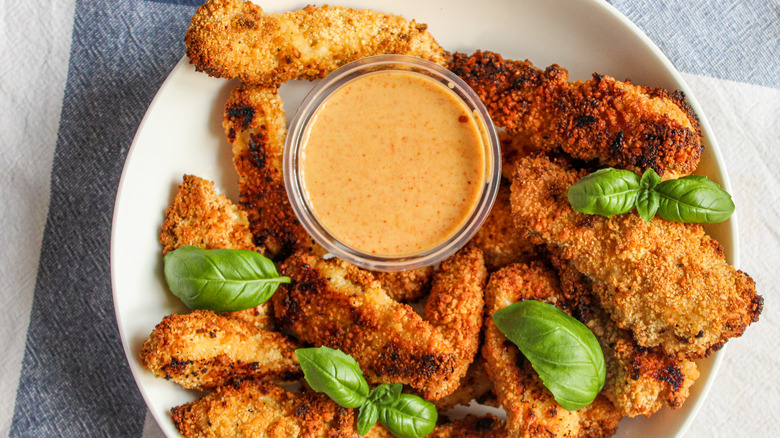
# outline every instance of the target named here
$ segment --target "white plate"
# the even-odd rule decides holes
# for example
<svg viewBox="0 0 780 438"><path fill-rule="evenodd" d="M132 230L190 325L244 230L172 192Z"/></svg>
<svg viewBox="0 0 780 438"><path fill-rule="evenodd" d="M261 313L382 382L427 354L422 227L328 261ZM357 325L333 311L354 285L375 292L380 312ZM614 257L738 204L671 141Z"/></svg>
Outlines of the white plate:
<svg viewBox="0 0 780 438"><path fill-rule="evenodd" d="M157 239L164 212L185 172L216 181L216 189L237 200L237 176L232 166L231 153L221 127L223 106L235 82L215 79L197 72L183 59L175 68L157 94L139 128L127 158L118 190L112 229L111 266L115 310L124 349L138 386L154 417L169 437L179 436L170 419L169 408L195 399L197 394L155 377L141 366L138 353L144 341L158 322L169 313L186 311L183 305L166 290L162 274L161 248ZM337 4L355 7L367 7L403 15L426 24L439 43L448 50L470 53L477 49L496 51L510 59L528 59L541 68L556 63L568 69L572 80L587 79L595 72L651 86L683 90L700 119L706 148L699 170L730 190L724 166L711 130L701 110L680 75L654 44L634 25L606 2L591 0L528 1L506 0L484 1L475 9L473 0L389 0L375 1L345 0ZM678 410L665 409L651 418L628 419L621 421L617 436L673 437L683 435L701 404L722 359L722 353L699 363L701 374L684 406ZM738 254L736 220L733 216L729 221L710 228L709 232L724 245L729 262L736 265ZM310 86L307 82L283 85L282 95L290 118ZM305 3L283 0L265 8L269 13L301 8Z"/></svg>

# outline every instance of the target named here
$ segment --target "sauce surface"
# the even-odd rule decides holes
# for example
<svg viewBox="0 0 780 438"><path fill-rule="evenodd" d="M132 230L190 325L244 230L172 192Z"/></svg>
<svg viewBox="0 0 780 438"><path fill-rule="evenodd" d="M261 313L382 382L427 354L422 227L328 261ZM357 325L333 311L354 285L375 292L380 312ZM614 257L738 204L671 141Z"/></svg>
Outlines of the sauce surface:
<svg viewBox="0 0 780 438"><path fill-rule="evenodd" d="M343 244L359 251L379 256L407 256L433 249L451 237L465 224L477 205L485 185L486 161L485 145L479 123L458 96L444 85L419 73L392 70L371 73L351 80L329 95L315 112L304 136L300 163L305 193L312 211L324 228Z"/></svg>

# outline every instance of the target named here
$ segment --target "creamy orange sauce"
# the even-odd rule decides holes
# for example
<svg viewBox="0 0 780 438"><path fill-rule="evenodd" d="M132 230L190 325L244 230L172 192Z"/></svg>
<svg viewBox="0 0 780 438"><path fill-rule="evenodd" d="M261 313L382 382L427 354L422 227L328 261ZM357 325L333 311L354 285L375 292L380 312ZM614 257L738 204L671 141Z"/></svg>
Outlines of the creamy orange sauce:
<svg viewBox="0 0 780 438"><path fill-rule="evenodd" d="M407 256L433 249L451 237L464 225L476 207L485 184L486 155L483 131L468 107L446 86L422 74L405 71L380 71L356 78L337 89L317 109L304 136L300 165L307 198L313 212L322 225L340 242L356 250L380 256Z"/></svg>

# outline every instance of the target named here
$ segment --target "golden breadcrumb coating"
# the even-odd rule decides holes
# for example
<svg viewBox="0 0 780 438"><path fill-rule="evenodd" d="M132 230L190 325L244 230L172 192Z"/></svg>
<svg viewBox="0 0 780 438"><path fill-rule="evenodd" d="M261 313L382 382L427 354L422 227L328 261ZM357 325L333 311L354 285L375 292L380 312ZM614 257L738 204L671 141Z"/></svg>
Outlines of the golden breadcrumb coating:
<svg viewBox="0 0 780 438"><path fill-rule="evenodd" d="M484 289L488 276L481 250L473 244L468 244L444 262L434 274L431 291L423 312L424 319L440 332L445 340L452 345L451 351L457 358L457 364L453 373L458 380L452 382L452 389L446 392L451 393L460 385L460 379L465 376L480 347L480 335L483 323L484 301Z"/></svg>
<svg viewBox="0 0 780 438"><path fill-rule="evenodd" d="M512 188L511 204L516 224L559 250L562 258L571 260L575 268L593 280L593 292L619 327L631 330L638 344L644 347L661 347L665 353L688 359L705 357L718 349L730 338L741 335L749 324L757 320L764 301L756 292L753 280L746 274L726 263L721 245L706 234L701 225L672 222L656 217L647 223L634 212L609 218L579 213L572 209L567 199L568 188L584 175L542 156L522 160L518 166Z"/></svg>
<svg viewBox="0 0 780 438"><path fill-rule="evenodd" d="M222 312L218 314L237 320L261 330L270 331L277 331L277 329L273 314L272 306L270 301L267 301L255 307L243 310L230 312Z"/></svg>
<svg viewBox="0 0 780 438"><path fill-rule="evenodd" d="M568 71L557 65L553 65L544 70L537 69L528 61L504 60L499 54L479 51L471 55L455 53L449 68L467 82L485 102L494 123L507 129L511 134L525 136L532 145L545 150L561 148L573 157L587 161L595 160L605 166L615 166L639 172L651 167L665 179L675 178L693 173L697 166L703 149L698 119L680 91L673 92L618 81L611 77L595 74L590 81L568 82Z"/></svg>
<svg viewBox="0 0 780 438"><path fill-rule="evenodd" d="M510 197L511 192L509 182L502 181L490 213L481 227L471 241L483 251L486 268L491 272L511 263L530 260L537 254L537 247L526 236L524 230L516 228L511 212Z"/></svg>
<svg viewBox="0 0 780 438"><path fill-rule="evenodd" d="M493 313L516 302L533 299L559 305L559 288L557 279L549 270L537 265L512 264L492 274L486 290L486 301L487 315L485 325L485 345L482 350L486 360L486 369L494 383L494 389L499 401L507 413L507 424L511 437L606 437L614 434L621 416L617 410L603 394L599 394L591 404L576 411L568 411L560 406L516 346L503 335L492 320Z"/></svg>
<svg viewBox="0 0 780 438"><path fill-rule="evenodd" d="M273 296L273 304L277 322L302 340L319 347L323 345L341 350L355 358L370 383L404 383L419 391L426 398L434 400L453 392L460 380L458 357L439 331L423 319L410 307L390 299L370 272L364 271L338 259L325 260L312 254L296 253L282 265L281 272L293 279L291 284L281 286Z"/></svg>
<svg viewBox="0 0 780 438"><path fill-rule="evenodd" d="M430 292L431 279L434 271L432 266L431 266L408 271L388 272L377 272L371 271L376 279L381 283L383 290L393 299L400 302L413 303L419 301Z"/></svg>
<svg viewBox="0 0 780 438"><path fill-rule="evenodd" d="M282 160L287 129L283 106L276 89L241 84L233 90L225 107L224 126L228 140L232 146L235 167L239 175L240 202L248 212L251 231L257 244L265 247L268 255L275 259L282 259L298 249L320 249L299 222L289 202L284 183Z"/></svg>
<svg viewBox="0 0 780 438"><path fill-rule="evenodd" d="M291 79L319 79L346 63L365 57L382 54L400 54L420 57L444 65L448 59L448 53L438 45L427 29L426 25L406 20L399 16L366 9L359 10L332 6L308 6L300 10L278 14L266 14L258 5L241 0L210 0L196 10L186 34L187 55L198 71L203 71L212 76L224 78L238 78L245 82L268 86L276 86Z"/></svg>
<svg viewBox="0 0 780 438"><path fill-rule="evenodd" d="M171 409L173 423L183 438L221 438L254 437L285 438L293 437L318 438L358 438L356 426L358 410L342 408L325 395L311 392L291 393L275 385L253 381L245 381L232 385L223 386L214 392L204 396L193 402ZM364 437L377 438L390 438L391 436L380 424L376 424Z"/></svg>
<svg viewBox="0 0 780 438"><path fill-rule="evenodd" d="M176 382L186 388L210 389L243 379L270 379L289 380L299 377L301 372L293 351L298 347L297 343L278 333L262 330L239 319L235 319L206 310L197 310L185 315L173 314L165 317L155 328L141 349L140 356L142 364L157 376Z"/></svg>
<svg viewBox="0 0 780 438"><path fill-rule="evenodd" d="M658 348L644 348L637 345L629 331L621 329L611 320L592 295L592 287L589 279L574 269L570 262L553 257L553 262L559 275L561 290L574 317L583 322L597 337L605 357L607 373L605 385L602 391L623 415L631 417L643 415L648 417L662 408L664 403L674 409L679 408L688 396L690 387L699 376L699 372L695 362L668 356Z"/></svg>
<svg viewBox="0 0 780 438"><path fill-rule="evenodd" d="M491 415L480 416L468 415L465 417L455 421L437 426L427 438L510 438L506 427L506 422Z"/></svg>
<svg viewBox="0 0 780 438"><path fill-rule="evenodd" d="M198 246L206 249L221 248L246 249L255 251L259 250L253 243L246 212L240 206L235 205L222 194L216 194L213 182L191 175L185 175L172 204L167 208L159 237L165 254L184 245Z"/></svg>
<svg viewBox="0 0 780 438"><path fill-rule="evenodd" d="M461 380L458 387L453 393L434 402L439 412L448 410L458 405L467 406L473 399L479 403L494 406L498 405L492 390L493 384L486 372L485 368L484 359L481 355L477 355L469 367L465 375Z"/></svg>

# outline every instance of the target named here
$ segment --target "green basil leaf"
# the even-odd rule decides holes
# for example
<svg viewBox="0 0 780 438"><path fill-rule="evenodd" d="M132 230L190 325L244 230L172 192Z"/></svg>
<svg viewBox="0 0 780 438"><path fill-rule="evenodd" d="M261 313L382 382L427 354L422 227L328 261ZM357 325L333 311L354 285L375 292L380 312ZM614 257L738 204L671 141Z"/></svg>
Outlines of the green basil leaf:
<svg viewBox="0 0 780 438"><path fill-rule="evenodd" d="M660 200L660 195L652 189L661 182L661 178L652 168L648 168L643 174L640 180L640 190L637 197L636 206L638 214L648 223L657 212Z"/></svg>
<svg viewBox="0 0 780 438"><path fill-rule="evenodd" d="M710 186L719 189L720 187L718 184L713 181L709 180L706 176L700 175L695 175L691 174L681 178L685 178L687 179L696 181Z"/></svg>
<svg viewBox="0 0 780 438"><path fill-rule="evenodd" d="M638 195L636 203L637 212L645 221L649 222L655 215L660 205L660 195L656 192L654 190L642 188Z"/></svg>
<svg viewBox="0 0 780 438"><path fill-rule="evenodd" d="M431 433L435 427L438 417L438 413L434 404L415 395L409 394L400 394L397 400L389 406L385 406L379 407L380 414L378 419L394 437L401 438L415 438L424 437Z"/></svg>
<svg viewBox="0 0 780 438"><path fill-rule="evenodd" d="M515 344L529 361L557 402L564 408L571 411L579 409L590 404L601 390L605 382L606 372L603 353L595 336L584 324L552 305L532 300L526 300L501 309L493 314L493 320L499 330L511 341Z"/></svg>
<svg viewBox="0 0 780 438"><path fill-rule="evenodd" d="M661 177L656 173L654 169L648 168L643 174L640 180L640 187L648 190L653 189L657 184L661 182Z"/></svg>
<svg viewBox="0 0 780 438"><path fill-rule="evenodd" d="M379 418L379 408L368 400L367 402L360 407L357 423L357 430L360 436L366 435L372 428Z"/></svg>
<svg viewBox="0 0 780 438"><path fill-rule="evenodd" d="M219 312L242 310L256 306L268 300L274 293L280 283L290 283L289 277L279 276L273 263L260 254L249 250L217 249L207 250L192 246L182 246L164 256L164 275L170 290L191 309L207 309Z"/></svg>
<svg viewBox="0 0 780 438"><path fill-rule="evenodd" d="M653 189L660 197L657 214L666 220L689 223L715 223L727 220L735 210L735 206L730 195L717 184L700 175L690 175L682 178L662 182Z"/></svg>
<svg viewBox="0 0 780 438"><path fill-rule="evenodd" d="M572 207L579 212L589 214L596 214L609 217L613 215L625 213L634 208L640 187L639 178L633 171L606 168L595 172L584 177L578 182L572 185L568 191L568 200Z"/></svg>
<svg viewBox="0 0 780 438"><path fill-rule="evenodd" d="M368 396L369 401L380 406L388 406L394 403L399 397L402 391L403 384L399 383L395 383L391 384L383 384L373 389Z"/></svg>
<svg viewBox="0 0 780 438"><path fill-rule="evenodd" d="M358 408L365 403L369 394L369 388L358 363L350 356L338 350L323 346L318 348L312 348L296 349L296 355L304 373L304 377L307 382L315 391L324 393L343 408Z"/></svg>

